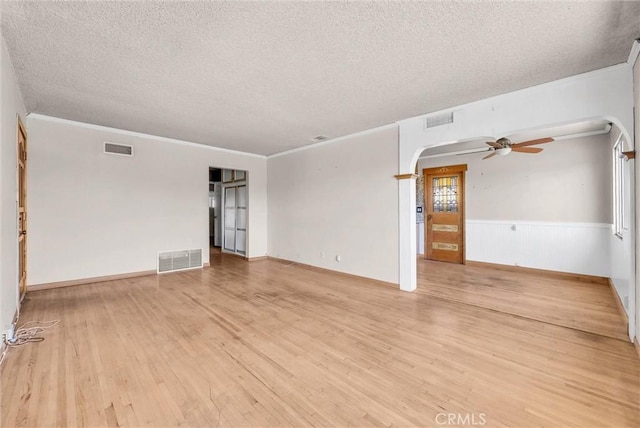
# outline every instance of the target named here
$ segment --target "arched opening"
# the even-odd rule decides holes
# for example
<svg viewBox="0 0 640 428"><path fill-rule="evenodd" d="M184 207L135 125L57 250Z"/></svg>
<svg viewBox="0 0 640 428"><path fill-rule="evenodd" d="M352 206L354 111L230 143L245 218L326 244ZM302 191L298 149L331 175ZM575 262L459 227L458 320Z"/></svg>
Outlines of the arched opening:
<svg viewBox="0 0 640 428"><path fill-rule="evenodd" d="M633 108L631 68L624 64L480 101L441 112L400 122L399 178L405 177L399 181L399 278L400 288L405 291L415 291L418 285L417 279L416 186L418 159L425 150L449 150L453 147L475 141L507 136L515 137L591 122L604 121L612 124L628 143L633 141ZM633 221L628 226L628 239L624 240L625 270L628 274L629 337L635 337L635 254L635 234ZM626 174L629 206L631 210L630 218L635 218L635 204L633 185L635 174L633 162L629 162ZM430 128L428 118L445 114L451 117L450 123ZM606 255L611 258L611 247Z"/></svg>
<svg viewBox="0 0 640 428"><path fill-rule="evenodd" d="M619 339L627 338L628 328L621 319L621 308L627 316L634 311L634 291L630 286L633 276L634 240L629 219L633 218L631 187L633 181L632 164L618 156L625 149L623 132L604 119L583 122L507 135L513 144L549 137L554 141L526 147L537 148L526 153L512 152L502 156L486 143L496 140L477 139L423 150L417 162L416 195L417 290L421 294L447 299ZM463 183L447 183L450 172L444 172L441 179L432 172L452 170L464 165L465 177ZM464 256L465 267L451 265L457 254ZM440 201L460 200L461 206L452 202L450 211ZM439 180L445 182L444 188L431 184ZM458 214L466 217L459 224L454 219ZM622 180L616 184L616 172Z"/></svg>

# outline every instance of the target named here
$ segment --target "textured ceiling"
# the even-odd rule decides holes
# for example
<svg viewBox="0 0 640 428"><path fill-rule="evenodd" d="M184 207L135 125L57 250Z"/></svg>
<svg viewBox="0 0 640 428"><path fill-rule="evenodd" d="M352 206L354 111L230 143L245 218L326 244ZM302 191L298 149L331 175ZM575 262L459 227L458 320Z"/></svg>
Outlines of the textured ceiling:
<svg viewBox="0 0 640 428"><path fill-rule="evenodd" d="M550 2L471 2L364 3L360 2L264 3L228 2L22 2L2 2L2 28L29 111L75 120L261 154L271 154L306 145L317 135L336 137L487 97L626 61L634 38L640 37L640 2Z"/></svg>

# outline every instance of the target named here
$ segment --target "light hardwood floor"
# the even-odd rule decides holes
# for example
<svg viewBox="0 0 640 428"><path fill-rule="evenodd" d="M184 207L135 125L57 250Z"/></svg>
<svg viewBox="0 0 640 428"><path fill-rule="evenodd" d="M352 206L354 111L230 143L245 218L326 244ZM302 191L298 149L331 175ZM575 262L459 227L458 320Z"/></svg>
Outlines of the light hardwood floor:
<svg viewBox="0 0 640 428"><path fill-rule="evenodd" d="M486 419L486 426L589 426L640 426L640 361L630 343L558 323L543 321L497 307L483 308L491 293L478 288L479 304L463 303L461 296L443 294L458 281L445 272L452 267L420 265L423 270L443 280L420 280L420 293L405 293L384 285L269 260L248 263L236 257L215 254L209 269L28 293L21 321L58 319L62 322L46 335L46 341L11 350L1 368L1 426L177 426L437 426L439 413L458 413ZM544 281L519 278L520 291L530 283L536 291L518 293L510 305L508 289L498 290L502 307L537 306L544 292ZM473 292L473 281L510 283L512 273L475 270L459 282L466 292ZM575 297L585 301L585 318L597 313L588 304L611 306L598 294L575 291ZM548 293L560 292L556 283L549 282ZM463 267L449 272L465 275Z"/></svg>
<svg viewBox="0 0 640 428"><path fill-rule="evenodd" d="M491 268L418 260L418 292L428 295L531 319L623 340L628 340L627 327L618 307L611 288L603 284L548 276L543 273L503 271Z"/></svg>

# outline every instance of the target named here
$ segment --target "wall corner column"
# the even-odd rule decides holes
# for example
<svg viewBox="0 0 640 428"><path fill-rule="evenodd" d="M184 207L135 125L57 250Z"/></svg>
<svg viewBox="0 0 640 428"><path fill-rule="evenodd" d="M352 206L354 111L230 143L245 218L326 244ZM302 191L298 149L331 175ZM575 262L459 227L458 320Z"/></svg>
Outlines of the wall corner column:
<svg viewBox="0 0 640 428"><path fill-rule="evenodd" d="M399 285L401 290L409 292L417 290L417 252L415 226L416 222L416 181L417 175L413 174L404 174L394 176L398 179L399 193Z"/></svg>

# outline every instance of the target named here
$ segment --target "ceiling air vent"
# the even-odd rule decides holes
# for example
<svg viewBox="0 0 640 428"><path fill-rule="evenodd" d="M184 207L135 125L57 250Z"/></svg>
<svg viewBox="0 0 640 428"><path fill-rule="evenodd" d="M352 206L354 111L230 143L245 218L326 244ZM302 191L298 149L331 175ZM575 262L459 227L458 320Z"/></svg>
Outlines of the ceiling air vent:
<svg viewBox="0 0 640 428"><path fill-rule="evenodd" d="M133 146L128 145L118 144L108 142L104 142L104 153L125 156L133 156Z"/></svg>
<svg viewBox="0 0 640 428"><path fill-rule="evenodd" d="M160 273L176 271L203 267L202 256L202 249L193 249L191 250L182 250L162 252L158 253L158 265L157 272Z"/></svg>
<svg viewBox="0 0 640 428"><path fill-rule="evenodd" d="M425 121L425 129L431 128L444 125L449 124L454 122L453 111L448 113L440 114L427 117Z"/></svg>
<svg viewBox="0 0 640 428"><path fill-rule="evenodd" d="M309 140L315 143L327 140L329 139L329 137L324 135L319 135L317 136L312 138Z"/></svg>

